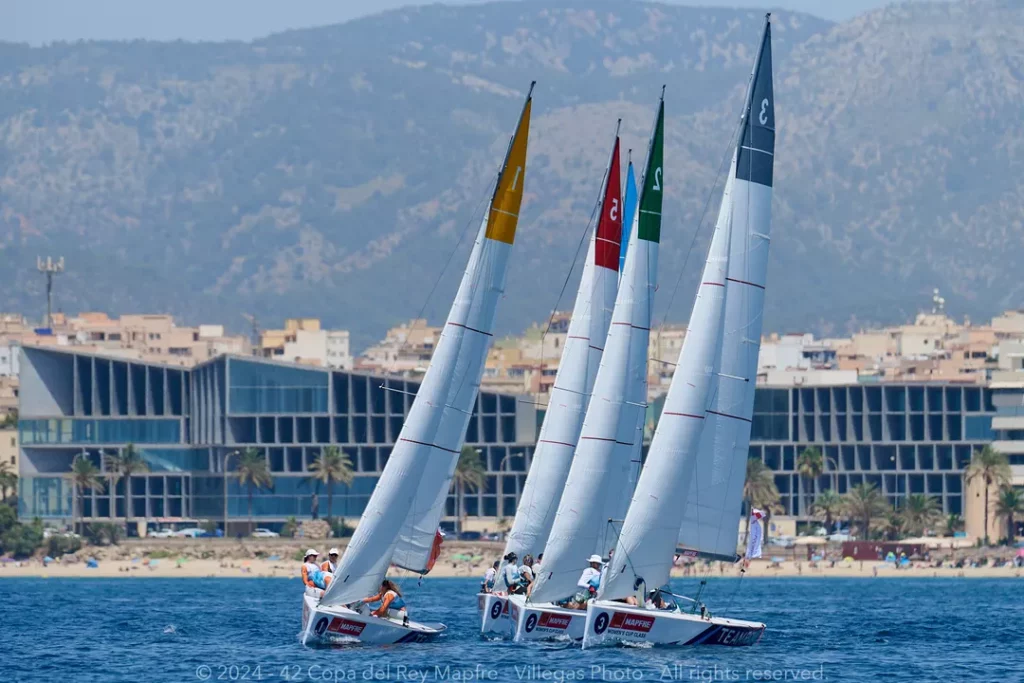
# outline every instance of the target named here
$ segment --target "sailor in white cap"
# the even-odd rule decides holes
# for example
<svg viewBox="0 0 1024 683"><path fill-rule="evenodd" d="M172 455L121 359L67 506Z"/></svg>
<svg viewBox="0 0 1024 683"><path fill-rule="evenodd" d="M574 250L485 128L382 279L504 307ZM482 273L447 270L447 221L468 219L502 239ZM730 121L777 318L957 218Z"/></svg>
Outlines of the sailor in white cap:
<svg viewBox="0 0 1024 683"><path fill-rule="evenodd" d="M321 564L321 570L332 575L336 572L339 556L339 550L336 548L330 548L328 555L328 560Z"/></svg>
<svg viewBox="0 0 1024 683"><path fill-rule="evenodd" d="M304 585L308 588L312 588L325 590L329 584L331 579L330 575L324 573L316 561L319 555L318 551L314 549L308 549L305 554L302 569L302 578Z"/></svg>

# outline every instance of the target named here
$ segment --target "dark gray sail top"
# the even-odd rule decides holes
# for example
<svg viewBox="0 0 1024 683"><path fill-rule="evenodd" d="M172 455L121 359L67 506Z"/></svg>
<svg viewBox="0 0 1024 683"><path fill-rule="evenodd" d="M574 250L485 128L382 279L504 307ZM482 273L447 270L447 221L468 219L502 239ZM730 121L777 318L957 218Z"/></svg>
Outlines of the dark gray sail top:
<svg viewBox="0 0 1024 683"><path fill-rule="evenodd" d="M747 102L738 152L736 178L749 181L771 187L773 183L773 159L775 140L774 92L773 94L770 19L766 19L760 50L756 64Z"/></svg>

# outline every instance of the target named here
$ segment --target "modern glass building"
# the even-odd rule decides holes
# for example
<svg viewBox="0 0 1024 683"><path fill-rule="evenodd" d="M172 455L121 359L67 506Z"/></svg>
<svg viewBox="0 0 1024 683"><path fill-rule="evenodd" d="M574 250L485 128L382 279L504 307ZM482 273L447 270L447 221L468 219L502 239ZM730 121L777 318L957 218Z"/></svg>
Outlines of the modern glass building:
<svg viewBox="0 0 1024 683"><path fill-rule="evenodd" d="M21 356L19 513L23 518L70 519L72 513L71 464L82 453L107 475L105 454L118 453L130 442L140 449L150 471L131 477L131 492L126 492L123 478L103 490L85 491L80 512L87 521L134 518L160 523L224 520L226 489L228 521L248 520L248 492L232 473L239 449L256 448L267 457L274 485L254 493L253 514L259 525L274 526L292 517L309 519L316 490L321 518L327 515L327 490L309 481L309 467L325 445L336 444L351 458L357 474L351 486L334 484L332 515L359 517L384 467L419 385L415 382L237 356L223 356L190 369L59 350L24 348ZM536 406L515 396L481 392L467 432L467 442L481 450L488 473L484 489L466 495L466 514L500 518L513 516L536 436ZM449 499L448 515L456 515L454 496Z"/></svg>
<svg viewBox="0 0 1024 683"><path fill-rule="evenodd" d="M993 418L997 413L995 404L1008 397L1020 402L1020 390L1006 392L973 385L880 383L818 387L757 388L750 455L762 459L774 473L786 514L807 517L813 495L831 487L841 494L863 482L875 483L893 505L908 494L927 494L940 500L945 514L963 514L964 472L974 451L994 441ZM797 458L806 447L816 447L823 453L825 471L816 481L808 481L798 474Z"/></svg>
<svg viewBox="0 0 1024 683"><path fill-rule="evenodd" d="M325 445L336 444L351 458L357 473L352 486L334 485L332 515L354 518L362 513L418 388L416 382L228 355L188 369L57 350L26 348L21 356L19 513L24 517L70 519L72 500L69 474L74 456L83 454L106 472L105 454L117 452L132 442L142 451L150 472L131 478L130 517L162 523L223 520L226 489L229 520L247 520L247 492L232 474L235 451L254 447L266 456L275 484L254 494L253 514L259 525L274 526L291 517L310 518L315 485L309 481L309 467ZM903 384L882 383L819 387L757 388L750 453L774 471L785 514L806 518L813 495L830 487L842 494L861 482L875 483L893 504L912 492L938 497L945 513L963 514L964 472L974 451L989 443L1019 444L1024 431L1024 391L933 383ZM541 413L530 399L481 391L467 434L466 442L482 450L487 475L484 489L466 494L465 506L468 516L512 519L530 462ZM102 491L86 491L81 513L88 521L126 518L125 481L119 480ZM812 483L797 473L798 456L807 446L821 449L826 471ZM1024 464L1024 446L1009 456L1015 469ZM318 491L320 517L327 516L327 491ZM448 497L449 522L456 516L454 496Z"/></svg>

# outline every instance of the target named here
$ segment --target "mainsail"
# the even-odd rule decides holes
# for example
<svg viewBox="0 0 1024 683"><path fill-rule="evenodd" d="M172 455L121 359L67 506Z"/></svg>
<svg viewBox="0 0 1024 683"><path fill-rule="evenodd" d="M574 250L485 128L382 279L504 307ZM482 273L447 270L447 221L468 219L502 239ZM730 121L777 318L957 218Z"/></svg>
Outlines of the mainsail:
<svg viewBox="0 0 1024 683"><path fill-rule="evenodd" d="M479 384L491 339L497 303L502 296L523 193L533 84L532 83L515 133L506 152L489 209L481 225L462 281L430 364L392 452L331 583L320 603L327 606L349 603L375 593L391 562L422 574L429 569L431 550Z"/></svg>
<svg viewBox="0 0 1024 683"><path fill-rule="evenodd" d="M656 277L662 203L664 103L661 99L651 140L639 207L613 312L611 325L580 438L545 551L543 569L532 591L532 599L541 602L558 600L573 594L580 573L592 553L604 554L612 547L616 535L609 516L620 510L630 494L628 483L637 442L642 439L646 404L647 354L652 303Z"/></svg>
<svg viewBox="0 0 1024 683"><path fill-rule="evenodd" d="M667 583L677 533L682 522L683 508L679 503L679 492L692 476L712 383L722 326L731 224L731 178L727 183L703 273L678 361L655 434L622 528L614 556L599 589L599 599L617 599L632 594L638 577L652 587L657 587Z"/></svg>
<svg viewBox="0 0 1024 683"><path fill-rule="evenodd" d="M730 173L731 187L730 194L732 234L729 249L721 343L710 400L692 479L682 484L686 494L685 509L678 537L683 546L705 557L735 560L753 410L770 237L775 129L770 23L767 17L744 107L740 135Z"/></svg>
<svg viewBox="0 0 1024 683"><path fill-rule="evenodd" d="M620 182L619 139L616 131L598 208L598 224L592 236L558 369L524 489L504 553L515 552L519 557L542 550L552 526L582 427L586 409L601 360L618 286L618 272L622 219ZM503 574L499 572L499 588Z"/></svg>

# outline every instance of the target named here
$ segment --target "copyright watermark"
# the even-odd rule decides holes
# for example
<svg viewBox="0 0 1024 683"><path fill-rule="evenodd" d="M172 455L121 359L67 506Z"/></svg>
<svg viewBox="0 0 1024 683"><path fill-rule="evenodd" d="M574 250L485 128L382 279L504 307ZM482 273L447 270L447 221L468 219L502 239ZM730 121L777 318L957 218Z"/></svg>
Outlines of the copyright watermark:
<svg viewBox="0 0 1024 683"><path fill-rule="evenodd" d="M630 682L635 681L698 681L710 683L744 681L828 681L823 664L815 668L773 668L769 666L740 669L676 664L652 667L610 666L599 664L581 667L547 667L536 664L508 666L500 669L489 665L439 665L428 667L416 667L390 663L351 667L317 664L305 666L282 664L237 664L198 665L195 670L195 678L199 681L269 681L335 683L346 681L397 681L418 683L454 681L463 683L473 681L523 681L529 683L580 681Z"/></svg>

